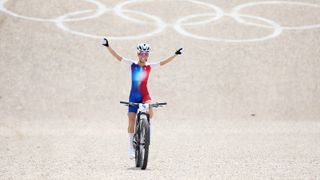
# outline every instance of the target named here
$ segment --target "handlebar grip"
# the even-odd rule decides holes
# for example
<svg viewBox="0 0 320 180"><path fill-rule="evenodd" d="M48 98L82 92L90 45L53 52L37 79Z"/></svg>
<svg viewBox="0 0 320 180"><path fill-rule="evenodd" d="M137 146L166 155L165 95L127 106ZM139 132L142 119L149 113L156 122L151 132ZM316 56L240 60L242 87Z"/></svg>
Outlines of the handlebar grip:
<svg viewBox="0 0 320 180"><path fill-rule="evenodd" d="M129 104L129 102L121 101L119 102L122 104Z"/></svg>
<svg viewBox="0 0 320 180"><path fill-rule="evenodd" d="M166 105L168 104L166 103L156 103L161 106Z"/></svg>

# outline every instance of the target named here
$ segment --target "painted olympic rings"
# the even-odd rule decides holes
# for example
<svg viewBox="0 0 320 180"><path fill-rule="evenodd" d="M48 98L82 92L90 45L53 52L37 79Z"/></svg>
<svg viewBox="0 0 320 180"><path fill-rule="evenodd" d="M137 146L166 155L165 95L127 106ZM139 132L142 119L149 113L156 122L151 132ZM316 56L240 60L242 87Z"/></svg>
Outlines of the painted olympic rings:
<svg viewBox="0 0 320 180"><path fill-rule="evenodd" d="M238 14L239 14L240 11L245 8L257 6L262 5L271 5L269 4L275 5L279 5L283 4L301 6L306 6L310 7L319 8L320 10L320 5L302 2L298 2L282 1L263 1L261 2L256 2L246 3L233 8L233 13ZM310 25L298 26L285 26L281 25L281 28L285 30L300 30L309 29L320 28L320 21L319 24ZM259 27L272 28L272 27L259 24L255 23L248 23L246 24L251 25ZM245 23L244 21L240 20L239 22L241 23Z"/></svg>
<svg viewBox="0 0 320 180"><path fill-rule="evenodd" d="M0 11L2 11L6 13L15 17L24 19L33 21L48 22L55 22L56 20L56 18L52 19L39 18L26 16L25 15L21 15L12 11L8 10L5 6L5 2L6 3L10 0L0 0ZM98 16L104 13L106 10L105 6L101 3L97 1L93 0L82 0L87 2L95 4L97 7L97 9L95 15L90 16L86 17L78 18L67 19L64 21L77 21L84 20L88 19L93 18L96 16Z"/></svg>
<svg viewBox="0 0 320 180"><path fill-rule="evenodd" d="M97 9L88 9L67 13L55 18L47 18L49 19L26 16L16 13L6 8L5 5L9 0L0 0L0 11L1 11L9 15L27 20L43 22L50 22L55 23L57 27L66 32L81 36L92 38L102 38L103 36L89 34L69 28L66 24L67 22L82 21L97 18L106 13L113 13L121 18L130 22L142 25L150 25L155 28L149 32L143 32L140 34L123 36L119 37L113 36L108 36L109 39L118 40L125 40L146 38L161 33L166 28L172 28L181 35L201 40L223 42L254 42L263 41L277 37L285 30L303 30L320 28L320 22L316 24L289 26L285 26L275 22L267 18L253 15L254 14L247 14L241 13L242 9L266 5L288 5L303 6L311 8L320 8L320 5L316 4L301 2L279 1L271 1L251 2L238 5L232 8L230 13L225 12L219 7L213 4L196 0L179 0L191 4L205 7L211 9L212 12L192 14L177 19L172 25L165 22L160 17L136 10L128 9L125 7L135 3L148 2L153 2L156 0L133 0L121 2L116 5L112 8L108 8L103 4L97 0L82 0L95 5ZM192 33L186 30L185 27L195 27L199 25L204 25L218 21L223 17L228 17L234 19L237 23L248 26L252 26L260 28L272 29L272 32L267 36L248 39L240 39L224 38L205 36ZM133 17L130 14L143 17L148 20L147 22ZM206 18L203 20L199 20L195 22L191 22L189 21L196 18Z"/></svg>
<svg viewBox="0 0 320 180"><path fill-rule="evenodd" d="M261 41L265 40L270 39L277 36L281 34L282 31L281 26L274 22L270 20L260 17L248 15L237 15L237 17L236 18L234 14L224 14L224 16L229 16L233 18L234 18L240 22L239 19L246 18L259 20L265 22L270 25L274 28L274 32L270 35L264 37L251 39L224 39L212 37L207 37L193 34L188 32L181 27L181 25L179 25L181 21L185 21L191 18L196 17L201 17L201 14L200 15L189 16L179 19L177 24L174 28L179 32L184 35L187 36L202 40L222 41L223 42L248 42ZM209 15L207 14L202 14L203 15Z"/></svg>

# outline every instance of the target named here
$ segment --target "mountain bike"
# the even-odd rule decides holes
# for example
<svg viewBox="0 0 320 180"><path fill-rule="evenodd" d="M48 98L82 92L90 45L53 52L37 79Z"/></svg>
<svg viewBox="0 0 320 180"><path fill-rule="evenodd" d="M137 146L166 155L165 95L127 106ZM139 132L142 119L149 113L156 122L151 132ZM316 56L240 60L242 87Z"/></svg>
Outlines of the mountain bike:
<svg viewBox="0 0 320 180"><path fill-rule="evenodd" d="M120 101L121 104L125 104L127 106L138 106L138 109L136 117L135 125L135 129L133 139L133 144L135 151L135 163L136 167L141 167L142 170L146 169L148 161L149 150L150 140L150 120L148 112L149 108L156 108L161 107L167 105L167 103L154 103L150 104L146 103L140 103L128 102Z"/></svg>

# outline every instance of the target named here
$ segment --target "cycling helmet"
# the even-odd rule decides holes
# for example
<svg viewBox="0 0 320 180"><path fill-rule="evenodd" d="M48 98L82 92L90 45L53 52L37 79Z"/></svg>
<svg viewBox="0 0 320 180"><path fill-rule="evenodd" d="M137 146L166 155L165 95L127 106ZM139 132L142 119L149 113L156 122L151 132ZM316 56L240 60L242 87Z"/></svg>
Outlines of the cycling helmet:
<svg viewBox="0 0 320 180"><path fill-rule="evenodd" d="M145 43L142 43L137 46L137 50L140 52L147 52L148 53L151 49L149 45Z"/></svg>

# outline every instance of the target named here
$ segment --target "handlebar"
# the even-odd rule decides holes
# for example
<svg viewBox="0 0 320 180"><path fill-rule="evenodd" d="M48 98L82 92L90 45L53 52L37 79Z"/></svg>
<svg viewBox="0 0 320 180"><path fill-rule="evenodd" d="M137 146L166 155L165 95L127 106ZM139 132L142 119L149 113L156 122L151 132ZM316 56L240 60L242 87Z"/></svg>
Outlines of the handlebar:
<svg viewBox="0 0 320 180"><path fill-rule="evenodd" d="M162 103L160 103L156 102L156 103L149 104L150 107L152 107L156 108L161 107L167 105L167 103L166 102ZM140 103L129 102L121 101L120 102L120 103L125 105L128 106L139 106Z"/></svg>

